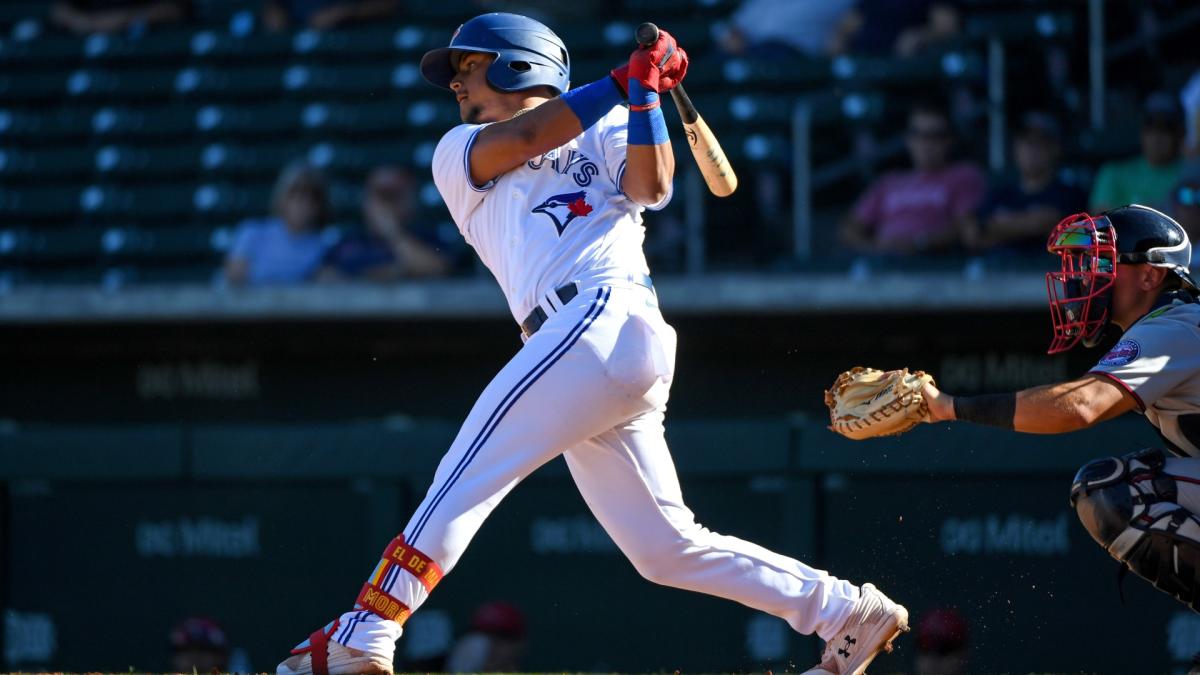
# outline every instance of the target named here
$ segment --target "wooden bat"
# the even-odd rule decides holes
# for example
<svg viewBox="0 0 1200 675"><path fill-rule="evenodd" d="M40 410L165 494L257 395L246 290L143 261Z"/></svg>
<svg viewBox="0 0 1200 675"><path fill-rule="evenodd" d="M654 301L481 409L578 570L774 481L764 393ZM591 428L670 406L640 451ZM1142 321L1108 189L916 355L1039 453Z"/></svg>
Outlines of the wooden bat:
<svg viewBox="0 0 1200 675"><path fill-rule="evenodd" d="M711 192L718 197L724 197L733 193L737 188L738 180L716 137L697 111L680 83L670 92L683 122L685 133L692 153ZM647 22L637 27L635 37L639 46L648 47L658 41L659 30L655 24Z"/></svg>

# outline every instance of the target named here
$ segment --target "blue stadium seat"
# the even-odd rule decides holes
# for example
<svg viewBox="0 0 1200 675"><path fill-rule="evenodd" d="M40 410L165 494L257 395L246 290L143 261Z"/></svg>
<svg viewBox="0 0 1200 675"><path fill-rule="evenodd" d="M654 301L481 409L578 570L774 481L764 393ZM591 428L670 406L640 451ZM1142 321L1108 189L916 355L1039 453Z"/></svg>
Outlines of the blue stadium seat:
<svg viewBox="0 0 1200 675"><path fill-rule="evenodd" d="M372 168L382 165L400 165L415 168L429 168L436 140L431 139L422 141L402 141L382 143L354 143L322 142L311 147L306 154L307 160L317 168L334 173L354 173L364 176Z"/></svg>
<svg viewBox="0 0 1200 675"><path fill-rule="evenodd" d="M83 38L82 53L85 59L94 63L121 62L144 63L153 63L160 66L185 61L190 55L189 42L192 32L189 28L172 26L158 29L135 37L127 34L109 34L97 33Z"/></svg>
<svg viewBox="0 0 1200 675"><path fill-rule="evenodd" d="M25 102L55 100L61 99L67 92L67 82L70 76L66 71L38 72L30 72L23 68L13 68L8 72L0 73L0 101L20 101Z"/></svg>
<svg viewBox="0 0 1200 675"><path fill-rule="evenodd" d="M73 99L96 99L107 103L124 100L167 99L174 93L176 70L166 68L114 70L106 67L88 67L71 72L66 81L66 93Z"/></svg>
<svg viewBox="0 0 1200 675"><path fill-rule="evenodd" d="M0 39L0 64L11 66L22 64L43 67L50 64L59 65L77 61L82 53L82 42L78 38L54 35L43 35L31 40ZM5 5L0 2L0 8Z"/></svg>
<svg viewBox="0 0 1200 675"><path fill-rule="evenodd" d="M218 255L213 245L213 229L205 226L181 226L151 229L123 226L105 228L99 238L101 249L106 260L119 264L134 261L172 261L182 259L211 259Z"/></svg>
<svg viewBox="0 0 1200 675"><path fill-rule="evenodd" d="M90 131L93 112L90 108L70 107L62 107L47 111L38 111L0 106L0 140L5 142L16 141L27 143L51 142L86 137Z"/></svg>
<svg viewBox="0 0 1200 675"><path fill-rule="evenodd" d="M191 105L176 104L156 107L108 106L96 109L91 115L86 127L97 137L102 140L122 138L175 137L193 134L197 130L199 117L204 108Z"/></svg>
<svg viewBox="0 0 1200 675"><path fill-rule="evenodd" d="M194 117L194 128L197 132L214 137L226 137L230 136L259 138L271 136L293 135L298 131L311 127L306 121L308 107L297 103L269 104L242 106L220 105L206 105L196 109Z"/></svg>
<svg viewBox="0 0 1200 675"><path fill-rule="evenodd" d="M58 263L85 260L95 260L101 252L101 235L95 228L81 228L8 227L0 229L0 265L19 263Z"/></svg>
<svg viewBox="0 0 1200 675"><path fill-rule="evenodd" d="M35 150L19 148L0 148L0 177L10 179L25 178L30 179L48 177L77 177L91 173L94 167L90 153L86 149L75 147L60 149L45 149Z"/></svg>
<svg viewBox="0 0 1200 675"><path fill-rule="evenodd" d="M287 90L283 68L275 66L241 67L216 66L211 64L202 66L186 66L175 73L173 84L174 91L180 98L209 102L215 102L223 99L242 98L265 99L278 96Z"/></svg>
<svg viewBox="0 0 1200 675"><path fill-rule="evenodd" d="M250 175L270 179L277 175L281 168L304 155L305 147L292 142L266 144L262 143L252 143L246 144L219 141L202 146L196 158L196 166L205 173L217 176Z"/></svg>
<svg viewBox="0 0 1200 675"><path fill-rule="evenodd" d="M205 61L217 61L251 63L264 60L282 60L292 53L291 37L284 33L235 35L219 30L201 30L191 36L188 46L193 58Z"/></svg>

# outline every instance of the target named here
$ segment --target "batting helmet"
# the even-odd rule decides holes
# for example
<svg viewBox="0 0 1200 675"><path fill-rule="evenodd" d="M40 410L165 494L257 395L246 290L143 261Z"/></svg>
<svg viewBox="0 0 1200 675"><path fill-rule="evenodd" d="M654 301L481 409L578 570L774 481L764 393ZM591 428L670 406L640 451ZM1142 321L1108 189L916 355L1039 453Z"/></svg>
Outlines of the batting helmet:
<svg viewBox="0 0 1200 675"><path fill-rule="evenodd" d="M568 52L562 40L544 24L523 16L507 13L489 13L470 19L455 31L448 47L433 49L423 55L420 65L421 71L426 80L439 87L448 88L456 71L451 59L453 52L472 52L492 54L497 56L487 71L487 81L497 89L508 92L518 91L538 86L549 86L559 94L568 90L570 73Z"/></svg>
<svg viewBox="0 0 1200 675"><path fill-rule="evenodd" d="M1070 216L1059 223L1049 237L1048 250L1062 258L1061 271L1046 274L1055 335L1049 353L1066 351L1081 341L1087 347L1094 347L1100 342L1111 317L1111 295L1119 264L1145 264L1168 269L1174 277L1167 290L1182 290L1191 297L1200 292L1189 271L1192 248L1187 233L1178 222L1157 210L1139 205L1130 205L1107 211L1095 217L1084 213Z"/></svg>

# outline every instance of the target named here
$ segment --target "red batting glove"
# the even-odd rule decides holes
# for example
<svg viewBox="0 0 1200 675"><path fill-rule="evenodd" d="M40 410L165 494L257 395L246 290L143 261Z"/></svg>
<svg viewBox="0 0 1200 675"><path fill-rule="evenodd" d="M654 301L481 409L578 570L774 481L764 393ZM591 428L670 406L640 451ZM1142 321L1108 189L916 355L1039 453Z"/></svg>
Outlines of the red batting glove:
<svg viewBox="0 0 1200 675"><path fill-rule="evenodd" d="M659 85L661 91L668 91L673 89L681 83L685 76L688 68L689 62L687 53L680 46L676 52L674 60L668 63L669 68L664 70L660 76Z"/></svg>
<svg viewBox="0 0 1200 675"><path fill-rule="evenodd" d="M681 81L686 73L688 61L686 53L678 47L674 38L666 31L660 29L658 41L648 47L640 47L631 54L629 68L629 78L638 80L645 89L656 92L660 92L674 87Z"/></svg>
<svg viewBox="0 0 1200 675"><path fill-rule="evenodd" d="M627 91L630 68L628 62L610 71L610 76L613 80L621 94L623 99L628 100L628 91Z"/></svg>

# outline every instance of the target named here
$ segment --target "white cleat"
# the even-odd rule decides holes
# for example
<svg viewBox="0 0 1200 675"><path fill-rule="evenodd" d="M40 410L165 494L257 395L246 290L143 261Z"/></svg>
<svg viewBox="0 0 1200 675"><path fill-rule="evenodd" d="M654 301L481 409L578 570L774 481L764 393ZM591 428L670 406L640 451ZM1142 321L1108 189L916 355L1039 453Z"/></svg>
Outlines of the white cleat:
<svg viewBox="0 0 1200 675"><path fill-rule="evenodd" d="M827 642L819 665L807 671L801 675L861 675L880 651L892 652L892 641L901 633L909 630L907 610L878 591L872 583L861 586L861 596L850 616L835 638Z"/></svg>
<svg viewBox="0 0 1200 675"><path fill-rule="evenodd" d="M390 658L345 647L336 642L330 641L327 646L327 675L392 675L392 662ZM296 654L277 665L276 675L314 675L311 653Z"/></svg>

